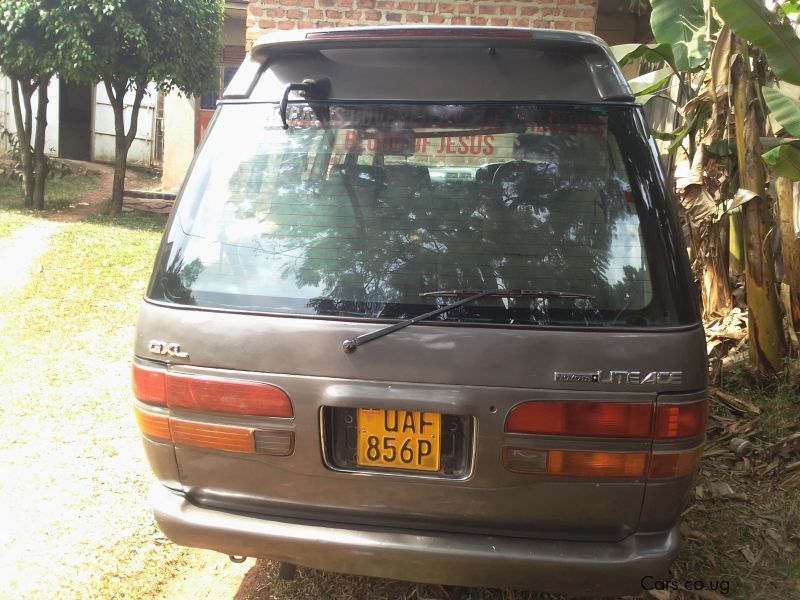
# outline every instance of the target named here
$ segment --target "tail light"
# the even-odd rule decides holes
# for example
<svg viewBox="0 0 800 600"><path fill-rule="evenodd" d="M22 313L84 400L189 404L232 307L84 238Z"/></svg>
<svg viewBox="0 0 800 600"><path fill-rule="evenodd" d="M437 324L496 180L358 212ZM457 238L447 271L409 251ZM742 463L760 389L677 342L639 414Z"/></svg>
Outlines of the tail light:
<svg viewBox="0 0 800 600"><path fill-rule="evenodd" d="M655 434L655 439L666 439L689 438L701 435L705 431L708 415L708 402L704 400L699 402L676 404L659 404L656 411Z"/></svg>
<svg viewBox="0 0 800 600"><path fill-rule="evenodd" d="M279 456L287 456L293 453L294 445L294 432L227 425L221 425L176 418L165 414L156 414L134 407L135 416L141 432L145 436L181 445L198 447L231 452L265 454Z"/></svg>
<svg viewBox="0 0 800 600"><path fill-rule="evenodd" d="M644 452L609 452L553 450L532 450L516 448L505 448L504 461L507 468L515 472L567 477L618 478L641 478L645 476L648 462L648 454Z"/></svg>
<svg viewBox="0 0 800 600"><path fill-rule="evenodd" d="M506 432L551 435L613 437L637 438L650 436L653 410L651 403L616 403L561 401L542 401L525 403L513 408L506 422Z"/></svg>
<svg viewBox="0 0 800 600"><path fill-rule="evenodd" d="M293 407L289 396L279 387L267 383L172 373L163 370L151 369L134 364L132 370L132 388L137 399L145 403L197 411L266 417L293 417ZM283 429L270 429L210 423L151 412L135 407L134 411L140 430L145 436L182 445L234 452L288 456L294 452L294 432Z"/></svg>
<svg viewBox="0 0 800 600"><path fill-rule="evenodd" d="M161 404L171 408L184 408L201 411L258 416L279 417L293 417L293 409L291 400L283 390L276 386L267 383L172 373L144 368L134 363L132 377L134 395L143 402Z"/></svg>
<svg viewBox="0 0 800 600"><path fill-rule="evenodd" d="M514 407L506 420L505 432L513 434L641 439L654 441L688 439L701 436L705 428L708 415L707 400L696 402L673 404L567 401L540 401L523 403ZM702 455L702 446L680 451L626 452L581 451L558 449L535 449L504 447L503 458L506 468L515 472L567 477L663 479L684 476L694 471Z"/></svg>
<svg viewBox="0 0 800 600"><path fill-rule="evenodd" d="M695 470L703 454L703 446L682 452L674 452L654 453L651 458L649 471L648 475L649 479L660 479L678 477L689 474Z"/></svg>

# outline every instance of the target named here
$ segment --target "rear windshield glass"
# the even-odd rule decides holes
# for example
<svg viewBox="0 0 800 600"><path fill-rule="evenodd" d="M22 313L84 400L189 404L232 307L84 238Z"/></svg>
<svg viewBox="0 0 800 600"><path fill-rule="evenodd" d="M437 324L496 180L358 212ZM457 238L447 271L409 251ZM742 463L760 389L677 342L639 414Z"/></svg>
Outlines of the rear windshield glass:
<svg viewBox="0 0 800 600"><path fill-rule="evenodd" d="M276 104L233 105L222 108L189 178L151 286L150 298L172 303L272 313L390 319L409 318L435 309L453 298L420 295L432 291L506 289L577 292L592 297L571 299L535 296L484 299L434 318L443 321L536 325L664 325L669 319L653 277L639 214L640 201L630 183L621 146L610 125L610 109L569 106L472 104L396 105L362 103L346 105L289 105L289 129L284 131Z"/></svg>

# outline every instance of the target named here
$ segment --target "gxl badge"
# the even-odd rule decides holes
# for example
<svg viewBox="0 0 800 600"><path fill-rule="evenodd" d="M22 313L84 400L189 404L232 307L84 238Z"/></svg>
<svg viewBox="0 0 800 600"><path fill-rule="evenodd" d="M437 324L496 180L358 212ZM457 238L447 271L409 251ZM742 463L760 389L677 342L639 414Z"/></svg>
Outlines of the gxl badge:
<svg viewBox="0 0 800 600"><path fill-rule="evenodd" d="M180 344L176 343L170 343L157 340L151 340L149 343L149 351L154 354L165 355L180 358L188 358L189 354L181 351Z"/></svg>

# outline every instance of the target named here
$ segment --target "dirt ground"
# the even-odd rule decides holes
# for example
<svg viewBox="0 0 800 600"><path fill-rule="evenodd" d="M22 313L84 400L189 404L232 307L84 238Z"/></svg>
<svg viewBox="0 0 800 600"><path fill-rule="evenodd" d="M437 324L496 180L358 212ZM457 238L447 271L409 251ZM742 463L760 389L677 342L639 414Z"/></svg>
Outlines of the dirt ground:
<svg viewBox="0 0 800 600"><path fill-rule="evenodd" d="M0 379L6 382L4 403L0 403L0 464L4 465L0 482L0 598L37 598L64 597L270 600L355 599L499 599L556 598L549 595L508 590L449 588L327 573L301 568L293 581L280 581L277 564L263 560L232 564L225 555L173 546L156 528L147 506L147 491L152 481L128 405L129 360L136 312L165 219L127 215L115 221L97 217L110 191L111 169L107 166L75 164L74 168L95 171L78 198L49 219L59 225L31 264L35 265L15 289L0 292ZM685 542L667 583L703 582L703 590L653 589L644 595L662 600L742 598L800 599L800 398L796 380L763 388L740 373L729 377L713 399L706 452L682 526ZM129 185L142 188L153 185L152 175L131 171Z"/></svg>

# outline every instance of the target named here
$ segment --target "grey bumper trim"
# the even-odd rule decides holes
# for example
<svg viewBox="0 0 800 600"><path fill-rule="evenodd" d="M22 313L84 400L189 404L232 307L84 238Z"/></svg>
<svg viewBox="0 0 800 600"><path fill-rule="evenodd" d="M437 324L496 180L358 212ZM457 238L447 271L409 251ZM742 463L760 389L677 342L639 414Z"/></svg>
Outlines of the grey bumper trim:
<svg viewBox="0 0 800 600"><path fill-rule="evenodd" d="M192 503L183 495L156 484L152 492L151 500L159 527L174 542L182 545L209 549L232 555L268 558L319 569L361 575L452 585L531 589L580 595L636 594L642 591L640 583L644 576L659 578L665 575L678 550L680 537L676 528L661 534L635 534L620 542L568 542L367 527L353 528L334 523L280 520L200 507Z"/></svg>

